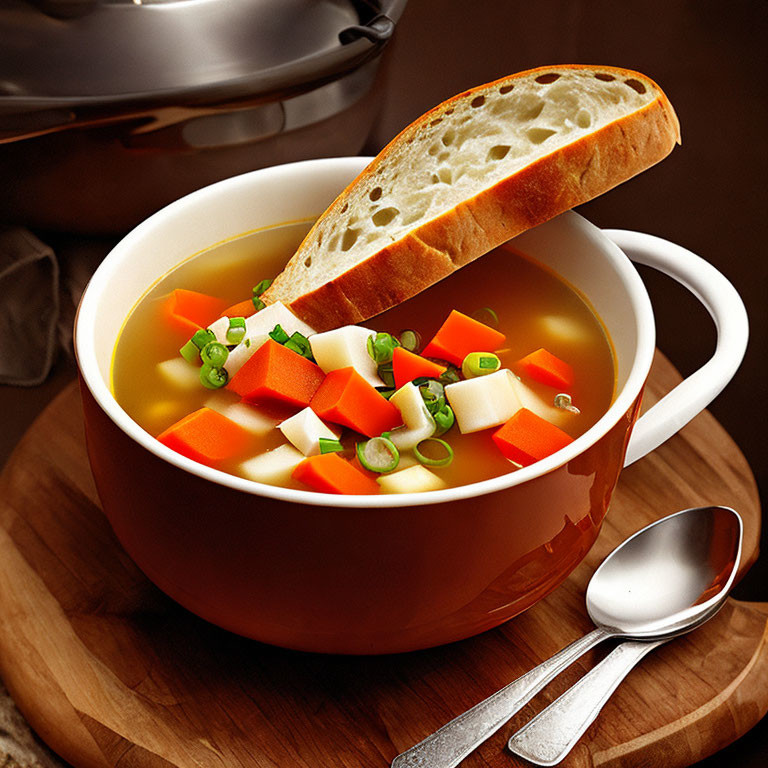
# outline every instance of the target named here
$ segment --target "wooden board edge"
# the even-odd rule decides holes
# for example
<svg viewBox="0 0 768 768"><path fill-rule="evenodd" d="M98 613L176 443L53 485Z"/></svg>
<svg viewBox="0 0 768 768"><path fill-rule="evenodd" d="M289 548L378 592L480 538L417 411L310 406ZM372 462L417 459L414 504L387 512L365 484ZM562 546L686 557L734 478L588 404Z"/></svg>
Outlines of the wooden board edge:
<svg viewBox="0 0 768 768"><path fill-rule="evenodd" d="M685 768L712 755L736 741L760 721L768 712L768 698L765 694L768 677L768 603L750 603L730 599L737 609L751 613L762 622L763 632L756 644L754 652L738 676L724 689L703 705L676 721L619 746L592 753L590 761L583 763L593 768L627 768L638 765L662 765L666 768ZM658 762L649 761L649 753L658 755Z"/></svg>
<svg viewBox="0 0 768 768"><path fill-rule="evenodd" d="M27 652L28 664L5 664L9 654L0 652L0 676L18 709L35 732L53 752L69 761L75 760L79 768L111 768L79 716L78 712L63 690L57 683L57 679L32 643ZM15 560L15 573L31 580L32 589L45 589L38 581L38 577L27 563L20 558L7 531L0 525L0 556L6 563ZM26 615L28 608L17 600L17 591L0 572L0 601L3 607L2 616ZM0 651L19 638L11 633L23 629L11 620L5 620L0 623ZM28 698L33 691L37 693L32 701ZM46 691L44 696L38 695L42 687ZM7 507L1 500L0 506Z"/></svg>

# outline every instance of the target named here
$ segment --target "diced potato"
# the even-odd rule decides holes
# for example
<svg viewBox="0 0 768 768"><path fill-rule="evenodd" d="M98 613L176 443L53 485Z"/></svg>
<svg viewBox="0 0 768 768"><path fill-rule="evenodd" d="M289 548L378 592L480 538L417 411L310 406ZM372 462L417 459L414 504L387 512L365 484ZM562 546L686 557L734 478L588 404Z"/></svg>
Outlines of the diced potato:
<svg viewBox="0 0 768 768"><path fill-rule="evenodd" d="M167 426L176 421L188 412L188 406L183 403L165 400L153 401L148 407L145 412L148 421L156 423L164 422Z"/></svg>
<svg viewBox="0 0 768 768"><path fill-rule="evenodd" d="M193 391L202 387L200 379L200 368L179 356L162 362L156 365L156 369L158 373L165 382L179 389L187 391Z"/></svg>
<svg viewBox="0 0 768 768"><path fill-rule="evenodd" d="M523 407L562 429L573 421L575 414L562 408L555 407L552 398L548 401L533 388L516 377L513 377L513 385Z"/></svg>
<svg viewBox="0 0 768 768"><path fill-rule="evenodd" d="M590 338L590 332L589 328L572 318L565 315L545 315L539 318L538 322L544 333L556 339L560 342L571 344L578 344L588 342Z"/></svg>
<svg viewBox="0 0 768 768"><path fill-rule="evenodd" d="M269 334L261 334L253 337L247 337L231 350L224 365L230 379L235 375L250 357L254 354L257 349L269 339Z"/></svg>
<svg viewBox="0 0 768 768"><path fill-rule="evenodd" d="M491 374L450 384L445 387L445 394L454 412L461 433L475 432L505 423L522 405L513 382L516 377L507 369L502 369Z"/></svg>
<svg viewBox="0 0 768 768"><path fill-rule="evenodd" d="M229 327L229 317L220 317L206 328L215 334L216 341L228 346L229 343L226 337Z"/></svg>
<svg viewBox="0 0 768 768"><path fill-rule="evenodd" d="M269 333L279 324L289 336L297 331L306 337L314 333L314 329L295 316L291 311L280 302L275 302L245 319L246 325L246 334L244 339L231 350L224 367L231 379L259 347L269 339Z"/></svg>
<svg viewBox="0 0 768 768"><path fill-rule="evenodd" d="M248 431L259 436L267 434L278 425L279 420L265 414L258 407L239 401L233 393L226 391L220 391L213 395L204 405L218 412L241 426Z"/></svg>
<svg viewBox="0 0 768 768"><path fill-rule="evenodd" d="M422 466L418 460L413 453L409 452L401 452L399 462L397 466L397 472L413 466Z"/></svg>
<svg viewBox="0 0 768 768"><path fill-rule="evenodd" d="M392 473L383 475L376 479L384 493L403 493L422 492L442 489L446 487L445 481L433 472L429 470L421 464L417 464L406 469L399 470Z"/></svg>
<svg viewBox="0 0 768 768"><path fill-rule="evenodd" d="M336 432L327 426L314 412L309 406L280 423L278 427L285 437L305 456L312 456L320 453L319 439L322 437L332 439L338 439L340 431Z"/></svg>
<svg viewBox="0 0 768 768"><path fill-rule="evenodd" d="M284 444L272 450L249 459L240 465L240 470L243 476L249 479L273 485L283 485L290 481L292 472L299 463L305 459L304 455L290 444Z"/></svg>
<svg viewBox="0 0 768 768"><path fill-rule="evenodd" d="M389 437L399 450L407 450L413 448L421 441L432 436L436 429L435 420L429 412L418 389L412 382L408 382L394 393L390 400L400 411L405 427L393 430Z"/></svg>
<svg viewBox="0 0 768 768"><path fill-rule="evenodd" d="M341 368L352 367L370 384L375 387L383 387L384 383L377 373L377 365L367 352L367 339L375 334L374 331L359 326L349 325L343 327L311 336L309 340L313 355L320 368L326 373Z"/></svg>
<svg viewBox="0 0 768 768"><path fill-rule="evenodd" d="M279 324L288 335L298 332L307 337L315 333L314 329L294 315L282 302L276 302L267 306L246 319L246 337L253 337L268 334Z"/></svg>

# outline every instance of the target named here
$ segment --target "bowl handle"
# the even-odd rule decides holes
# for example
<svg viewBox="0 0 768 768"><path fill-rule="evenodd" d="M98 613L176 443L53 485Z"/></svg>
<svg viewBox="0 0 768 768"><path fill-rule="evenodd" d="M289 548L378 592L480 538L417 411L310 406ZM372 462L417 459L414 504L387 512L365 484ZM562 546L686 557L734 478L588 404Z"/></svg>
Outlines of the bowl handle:
<svg viewBox="0 0 768 768"><path fill-rule="evenodd" d="M656 448L677 432L712 401L732 378L739 366L745 353L748 336L748 318L743 302L732 284L710 264L687 249L658 237L638 232L611 229L602 231L633 261L654 268L671 277L692 292L706 308L715 323L717 334L716 350L709 361L679 384L637 420L626 452L625 467Z"/></svg>

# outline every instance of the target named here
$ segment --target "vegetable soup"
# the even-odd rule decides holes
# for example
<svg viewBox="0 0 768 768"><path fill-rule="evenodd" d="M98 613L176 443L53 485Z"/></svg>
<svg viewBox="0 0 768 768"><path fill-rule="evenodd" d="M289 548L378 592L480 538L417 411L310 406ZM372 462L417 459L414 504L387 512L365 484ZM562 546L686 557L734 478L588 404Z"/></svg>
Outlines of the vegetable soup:
<svg viewBox="0 0 768 768"><path fill-rule="evenodd" d="M602 325L585 300L553 272L506 246L497 248L422 293L363 324L316 333L280 303L265 306L259 297L309 230L310 222L299 222L244 235L192 257L154 284L126 320L115 350L112 374L113 394L129 415L150 434L185 456L241 477L288 487L325 492L363 494L427 491L489 479L528 465L564 447L603 416L615 394L615 375L611 346Z"/></svg>

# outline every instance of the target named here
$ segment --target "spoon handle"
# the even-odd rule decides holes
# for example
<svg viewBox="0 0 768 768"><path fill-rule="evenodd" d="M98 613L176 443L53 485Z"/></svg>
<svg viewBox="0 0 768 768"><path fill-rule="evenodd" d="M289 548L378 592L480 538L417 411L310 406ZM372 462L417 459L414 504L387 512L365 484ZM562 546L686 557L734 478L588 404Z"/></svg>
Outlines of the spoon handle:
<svg viewBox="0 0 768 768"><path fill-rule="evenodd" d="M552 766L562 761L597 716L604 705L618 686L635 665L648 653L667 641L660 640L648 642L627 641L620 644L608 656L557 699L518 731L509 739L508 748L515 754L537 765Z"/></svg>
<svg viewBox="0 0 768 768"><path fill-rule="evenodd" d="M468 755L502 726L558 674L593 646L612 635L603 630L596 629L563 649L549 659L454 719L418 744L396 757L390 768L454 768Z"/></svg>

